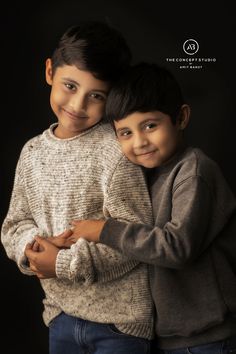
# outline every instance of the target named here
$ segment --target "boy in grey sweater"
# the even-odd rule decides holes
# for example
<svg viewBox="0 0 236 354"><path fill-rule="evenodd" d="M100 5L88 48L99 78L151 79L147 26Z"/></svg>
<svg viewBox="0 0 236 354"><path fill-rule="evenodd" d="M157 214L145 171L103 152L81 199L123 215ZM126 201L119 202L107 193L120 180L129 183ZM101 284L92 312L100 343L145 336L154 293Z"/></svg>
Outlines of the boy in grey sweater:
<svg viewBox="0 0 236 354"><path fill-rule="evenodd" d="M89 22L70 28L62 37L52 57L46 61L46 79L51 88L50 104L59 122L52 125L41 134L28 141L23 148L17 166L13 190L9 210L3 224L1 237L8 256L15 261L22 272L29 275L37 274L45 293L43 319L49 327L50 342L50 354L83 354L87 353L106 354L148 354L151 339L153 335L153 307L149 286L147 265L133 260L106 245L91 243L81 238L68 249L56 247L52 237L67 229L71 219L99 218L112 217L125 221L152 223L152 215L151 204L143 173L140 167L133 165L122 153L111 126L102 120L108 92L111 86L128 66L130 61L130 53L126 43L120 33L103 23ZM40 236L35 244L33 241L36 235ZM131 177L127 179L127 171Z"/></svg>
<svg viewBox="0 0 236 354"><path fill-rule="evenodd" d="M184 142L183 133L188 124L190 112L189 106L185 103L179 86L172 74L165 69L153 64L142 63L130 69L111 91L107 101L107 114L113 123L124 153L130 161L147 169L155 222L155 227L138 223L129 223L109 218L105 221L84 221L74 222L75 227L73 237L83 237L89 240L102 243L121 251L132 259L150 263L150 282L156 309L156 348L155 353L182 354L188 353L215 354L236 352L236 201L217 164L204 154L200 149L187 146Z"/></svg>

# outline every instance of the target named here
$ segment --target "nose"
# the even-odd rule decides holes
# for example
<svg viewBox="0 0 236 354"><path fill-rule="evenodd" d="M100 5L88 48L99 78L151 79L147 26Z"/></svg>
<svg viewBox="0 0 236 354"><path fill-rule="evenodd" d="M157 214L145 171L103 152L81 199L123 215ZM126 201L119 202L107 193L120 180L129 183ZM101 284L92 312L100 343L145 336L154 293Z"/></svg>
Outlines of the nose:
<svg viewBox="0 0 236 354"><path fill-rule="evenodd" d="M144 133L139 132L139 133L134 134L133 144L133 148L135 149L139 149L148 145L148 141Z"/></svg>
<svg viewBox="0 0 236 354"><path fill-rule="evenodd" d="M74 112L78 113L82 111L86 111L86 97L82 92L78 92L78 93L73 95L70 100L70 107L72 108Z"/></svg>

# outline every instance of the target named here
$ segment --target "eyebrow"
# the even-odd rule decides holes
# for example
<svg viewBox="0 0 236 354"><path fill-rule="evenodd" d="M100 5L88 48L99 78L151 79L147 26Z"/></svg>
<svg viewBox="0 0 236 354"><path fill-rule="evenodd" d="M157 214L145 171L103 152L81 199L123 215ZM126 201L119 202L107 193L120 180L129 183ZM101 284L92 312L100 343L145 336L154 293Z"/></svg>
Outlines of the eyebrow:
<svg viewBox="0 0 236 354"><path fill-rule="evenodd" d="M147 122L151 120L152 122L152 120L156 121L160 121L164 118L161 117L152 116L148 117L141 122L140 125L142 125L142 124Z"/></svg>
<svg viewBox="0 0 236 354"><path fill-rule="evenodd" d="M141 126L146 123L150 121L154 121L158 122L162 120L162 117L158 118L160 117L151 117L147 118L141 122L140 121L139 126ZM120 132L124 130L131 129L128 126L126 127L124 127L116 129L116 132Z"/></svg>
<svg viewBox="0 0 236 354"><path fill-rule="evenodd" d="M121 132L125 130L129 129L131 128L125 127L121 128L116 129L116 133Z"/></svg>
<svg viewBox="0 0 236 354"><path fill-rule="evenodd" d="M62 77L62 80L68 81L78 86L80 86L80 84L76 81L68 77ZM102 93L106 95L108 94L108 91L94 88L95 89L91 89L90 91L94 91Z"/></svg>

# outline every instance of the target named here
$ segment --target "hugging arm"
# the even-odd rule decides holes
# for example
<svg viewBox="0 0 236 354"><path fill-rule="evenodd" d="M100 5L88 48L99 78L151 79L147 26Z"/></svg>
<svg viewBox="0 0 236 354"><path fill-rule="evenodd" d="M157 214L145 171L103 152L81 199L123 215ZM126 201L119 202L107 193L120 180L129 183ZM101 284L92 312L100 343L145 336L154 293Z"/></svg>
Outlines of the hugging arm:
<svg viewBox="0 0 236 354"><path fill-rule="evenodd" d="M55 276L75 281L85 281L89 282L98 281L108 281L111 279L118 278L135 267L139 261L133 260L110 247L102 244L97 244L80 239L68 249L62 249L58 252L49 245L44 250L40 251L40 256L33 254L30 249L26 250L32 258L28 260L34 262L34 267L37 266L42 277L47 277L48 272L47 267L51 268L55 267ZM103 213L105 218L112 217L117 220L127 223L128 221L152 224L152 217L151 206L144 176L140 168L130 163L122 156L115 170L107 174L109 177L103 184L104 188L103 192L104 198ZM21 156L17 166L13 190L9 210L3 224L1 237L8 256L17 263L22 272L30 275L34 274L30 268L25 253L26 245L32 242L36 235L43 235L38 226L32 213L29 200L33 201L30 189L24 182L22 163L23 158ZM51 258L51 264L47 261ZM54 273L50 270L50 276ZM41 271L45 270L45 274Z"/></svg>
<svg viewBox="0 0 236 354"><path fill-rule="evenodd" d="M119 277L134 268L139 262L126 256L120 252L100 243L89 242L81 237L76 243L72 245L70 249L66 249L60 250L57 256L56 267L56 273L59 278L68 278L72 280L83 279L90 282L97 281L105 282ZM104 192L105 196L103 210L105 217L111 217L117 220L121 220L125 223L130 222L134 222L145 223L151 225L153 221L152 214L151 204L144 176L142 170L137 166L130 163L126 158L122 157L116 169L107 183L108 186Z"/></svg>
<svg viewBox="0 0 236 354"><path fill-rule="evenodd" d="M158 225L158 216L154 227L137 223L125 223L111 218L105 224L101 232L100 241L123 252L132 259L137 259L141 262L158 265L158 266L178 269L184 267L188 264L195 261L209 246L221 231L223 223L226 224L231 216L231 212L235 212L234 204L224 216L224 211L218 208L218 211L213 214L215 200L209 187L205 181L199 176L194 176L185 180L174 189L172 196L172 206L171 219L163 225ZM112 237L109 236L112 232Z"/></svg>

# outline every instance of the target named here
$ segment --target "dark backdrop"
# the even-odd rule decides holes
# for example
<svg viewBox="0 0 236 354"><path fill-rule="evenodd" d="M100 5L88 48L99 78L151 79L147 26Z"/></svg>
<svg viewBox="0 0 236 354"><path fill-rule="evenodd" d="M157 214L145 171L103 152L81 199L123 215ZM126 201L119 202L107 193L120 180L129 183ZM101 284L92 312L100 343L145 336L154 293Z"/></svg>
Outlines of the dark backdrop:
<svg viewBox="0 0 236 354"><path fill-rule="evenodd" d="M181 84L186 98L192 108L191 122L187 132L187 137L192 144L198 146L219 163L232 189L236 193L234 157L236 151L234 106L235 102L235 65L234 61L235 31L235 23L234 12L228 3L202 2L179 2L146 0L96 1L57 0L59 1L33 1L27 5L23 2L5 4L5 9L1 11L1 74L2 78L1 125L1 206L0 211L1 223L7 211L16 163L23 144L30 138L46 129L54 121L49 104L49 90L44 79L44 61L51 53L59 37L69 26L88 19L104 20L116 27L124 34L132 50L135 62L142 60L154 61L166 66L174 73ZM22 275L14 263L7 258L1 245L0 251L1 309L1 334L0 351L5 354L13 354L16 350L28 354L46 354L48 345L47 330L42 321L42 292L37 279ZM194 64L203 68L180 68L181 63L176 58L213 58L214 62L198 62ZM185 55L182 48L184 41L190 38L195 39L199 44L199 52L192 56ZM176 60L167 62L166 58Z"/></svg>

